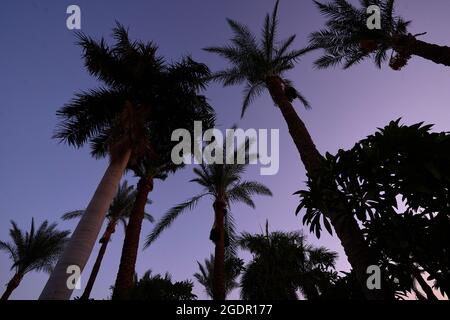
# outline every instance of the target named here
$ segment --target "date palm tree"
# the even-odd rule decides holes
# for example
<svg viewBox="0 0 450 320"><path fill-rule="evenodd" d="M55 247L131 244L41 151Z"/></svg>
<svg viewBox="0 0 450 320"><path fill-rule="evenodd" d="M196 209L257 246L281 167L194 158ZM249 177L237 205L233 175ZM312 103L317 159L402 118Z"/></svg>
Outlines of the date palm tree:
<svg viewBox="0 0 450 320"><path fill-rule="evenodd" d="M0 241L0 250L8 253L13 263L10 269L15 271L14 275L7 285L6 290L1 297L0 300L7 300L11 294L19 285L25 275L32 271L43 271L50 272L56 260L62 251L70 233L69 231L58 231L55 223L49 225L48 221L44 221L36 230L33 218L32 219L30 231L24 233L17 225L14 221L11 221L12 227L8 232L13 242L6 242Z"/></svg>
<svg viewBox="0 0 450 320"><path fill-rule="evenodd" d="M239 284L236 279L239 275L243 269L243 260L238 258L234 255L230 255L225 257L225 297L227 297L232 290L239 287ZM205 289L206 294L211 298L213 298L214 274L214 255L211 254L209 258L204 260L204 265L197 261L199 272L195 273L194 276L196 279Z"/></svg>
<svg viewBox="0 0 450 320"><path fill-rule="evenodd" d="M207 51L215 53L229 61L231 67L213 74L213 79L221 82L226 86L245 84L244 99L242 110L242 116L251 102L265 90L268 90L275 104L281 112L287 124L290 134L299 153L308 175L312 179L324 178L322 172L323 157L317 149L304 123L294 109L292 102L297 98L302 102L305 107L310 107L305 99L285 76L286 72L293 69L298 58L308 50L289 50L295 39L295 34L283 41L278 41L277 37L278 27L277 14L279 1L277 1L272 15L267 15L264 24L262 38L259 42L248 27L235 21L228 19L228 23L234 34L230 44L219 47L212 47L206 48ZM350 263L357 273L360 282L366 289L366 271L368 266L372 264L368 246L356 221L341 202L340 207L326 206L327 216L334 228L343 246ZM329 191L338 197L339 193L333 182L329 181ZM366 295L371 298L378 298L378 292L367 290ZM328 220L324 219L327 229L331 230Z"/></svg>
<svg viewBox="0 0 450 320"><path fill-rule="evenodd" d="M116 195L111 204L106 217L108 221L107 226L102 236L99 241L101 245L96 259L84 291L80 299L83 300L88 300L97 276L100 269L103 258L112 235L115 232L117 224L121 223L126 231L127 223L127 219L129 219L136 198L136 192L133 186L128 185L127 181L124 181L118 188ZM62 217L63 220L68 220L82 217L84 210L77 210L75 211L67 212ZM155 219L149 214L145 212L145 218L152 223Z"/></svg>
<svg viewBox="0 0 450 320"><path fill-rule="evenodd" d="M129 295L133 286L133 276L135 272L135 267L137 259L142 223L146 216L145 211L145 207L148 202L148 195L154 188L154 179L165 180L170 172L176 171L176 167L172 164L168 164L155 167L155 164L150 164L144 160L134 167L134 173L139 179L137 186L135 201L130 210L129 220L125 230L125 237L123 245L119 268L116 279L113 291L112 299L119 299L123 300L131 298Z"/></svg>
<svg viewBox="0 0 450 320"><path fill-rule="evenodd" d="M152 274L152 270L147 270L139 280L136 273L134 277L134 284L131 291L130 296L132 300L145 301L185 301L196 300L197 296L192 292L193 288L193 284L191 280L177 281L173 281L171 275L167 271L164 275L158 274Z"/></svg>
<svg viewBox="0 0 450 320"><path fill-rule="evenodd" d="M198 63L187 57L180 62L167 65L162 58L156 55L157 48L154 44L130 40L126 29L118 23L112 32L116 42L113 47L108 46L104 40L96 41L82 33L78 33L79 43L83 50L85 63L89 72L103 83L103 87L80 93L69 103L57 112L61 120L55 135L60 140L78 148L90 142L92 148L92 154L97 157L110 157L109 165L66 248L39 299L69 299L72 291L66 286L68 266L75 265L83 270L91 253L110 205L126 168L132 166L145 156L151 159L157 159L160 146L170 147L170 133L177 128L184 128L193 132L193 120L206 121L205 126L209 126L213 120L212 110L205 98L197 93L206 86L205 78L209 75L208 68L203 64Z"/></svg>
<svg viewBox="0 0 450 320"><path fill-rule="evenodd" d="M253 253L253 258L245 267L241 281L241 298L245 300L298 300L297 292L299 289L308 300L317 299L320 295L320 288L326 286L335 274L334 269L337 254L324 248L317 248L307 244L303 235L298 232L268 232L266 224L266 233L254 235L247 233L243 233L239 240L240 247Z"/></svg>
<svg viewBox="0 0 450 320"><path fill-rule="evenodd" d="M390 67L395 70L399 70L407 64L409 59L414 55L446 66L450 66L450 47L431 44L417 39L417 37L426 33L413 35L408 32L410 22L395 14L395 0L361 0L358 7L345 0L333 0L328 3L314 1L320 11L327 19L325 28L310 35L309 50L324 49L324 55L315 61L315 65L319 68L325 68L339 65L348 68L368 58L373 59L378 67L390 58ZM366 24L370 16L366 11L370 5L376 5L380 10L380 16L381 28L370 30ZM389 55L389 50L393 51Z"/></svg>
<svg viewBox="0 0 450 320"><path fill-rule="evenodd" d="M212 198L215 219L210 235L210 239L215 245L213 295L214 300L224 300L226 295L225 280L226 279L225 270L226 247L230 246L229 254L233 254L234 240L234 222L233 217L230 211L231 204L238 203L243 203L255 209L255 204L252 198L253 195L262 195L271 196L272 192L267 187L260 183L255 181L246 181L241 178L249 163L239 164L235 161L231 165L230 156L236 159L239 152L243 148L248 151L248 142L236 150L228 154L224 152L224 159L221 164L201 164L198 168L194 168L195 179L190 180L203 187L203 191L199 194L184 202L170 209L161 219L147 238L146 247L155 241L164 229L168 228L173 221L182 213L195 207L201 199L208 196ZM247 160L250 158L247 152Z"/></svg>

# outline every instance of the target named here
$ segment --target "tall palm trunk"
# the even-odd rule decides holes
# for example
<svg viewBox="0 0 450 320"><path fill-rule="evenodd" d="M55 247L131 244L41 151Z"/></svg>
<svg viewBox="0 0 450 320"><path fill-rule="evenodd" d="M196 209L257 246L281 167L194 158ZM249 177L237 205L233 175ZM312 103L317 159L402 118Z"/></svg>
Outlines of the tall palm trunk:
<svg viewBox="0 0 450 320"><path fill-rule="evenodd" d="M366 272L371 260L368 246L356 221L350 213L334 208L334 212L325 212L326 216L329 218L342 245L350 263L355 272L367 299L382 299L382 290L368 290L366 282L368 276ZM319 176L323 158L317 149L305 125L298 115L290 102L287 98L284 93L283 83L281 78L277 76L267 78L266 84L274 101L279 107L286 122L291 136L296 146L307 172L311 179L315 179Z"/></svg>
<svg viewBox="0 0 450 320"><path fill-rule="evenodd" d="M88 206L80 220L73 234L41 294L39 300L69 300L74 287L67 283L71 274L67 273L70 266L78 267L80 272L84 269L94 246L98 235L100 231L109 207L115 195L122 176L128 164L131 154L131 150L127 150L123 154L112 157L109 165Z"/></svg>
<svg viewBox="0 0 450 320"><path fill-rule="evenodd" d="M8 299L13 291L18 287L24 275L21 273L16 273L11 279L8 283L5 291L1 297L0 300L8 300Z"/></svg>
<svg viewBox="0 0 450 320"><path fill-rule="evenodd" d="M100 240L101 246L95 262L93 267L89 278L84 291L80 299L83 300L88 300L92 290L102 262L105 253L109 242L112 235L115 231L117 220L110 220L106 229L101 239Z"/></svg>
<svg viewBox="0 0 450 320"><path fill-rule="evenodd" d="M147 203L148 195L153 189L153 177L149 176L139 180L137 187L137 194L132 213L131 213L127 227L123 246L119 268L115 284L112 299L129 299L129 294L130 290L133 286L134 282L135 267L136 263L142 224L145 213L145 207Z"/></svg>
<svg viewBox="0 0 450 320"><path fill-rule="evenodd" d="M394 48L398 51L404 50L410 54L418 56L436 63L441 64L445 66L450 66L450 47L432 44L416 39L413 36L409 35L393 39Z"/></svg>
<svg viewBox="0 0 450 320"><path fill-rule="evenodd" d="M215 231L216 235L215 242L214 270L213 275L213 300L220 301L225 300L225 237L224 220L226 212L226 205L225 201L219 199L214 202L213 206L215 213Z"/></svg>

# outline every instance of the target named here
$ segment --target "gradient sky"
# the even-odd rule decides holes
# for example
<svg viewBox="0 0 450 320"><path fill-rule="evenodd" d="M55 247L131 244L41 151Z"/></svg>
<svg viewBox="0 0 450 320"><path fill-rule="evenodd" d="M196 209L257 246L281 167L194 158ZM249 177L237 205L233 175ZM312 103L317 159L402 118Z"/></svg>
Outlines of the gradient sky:
<svg viewBox="0 0 450 320"><path fill-rule="evenodd" d="M168 61L174 61L187 54L217 70L225 65L220 58L202 51L203 47L225 43L231 35L224 18L229 17L246 23L259 34L265 13L273 8L274 0L243 0L212 1L208 0L70 1L55 0L35 1L2 0L0 7L0 239L8 240L9 220L14 219L22 229L28 229L33 216L38 224L45 219L59 222L59 228L74 229L76 222L61 222L59 218L65 211L85 208L106 168L107 162L91 159L88 148L77 150L50 139L56 124L55 112L78 91L95 87L99 84L84 70L80 47L76 46L73 32L66 28L66 7L71 4L80 5L82 13L82 31L94 37L109 36L115 20L129 27L131 38L155 41ZM304 57L289 75L299 89L311 102L313 109L306 112L297 102L297 107L320 151L333 153L342 148L347 148L392 120L401 117L407 125L421 121L435 124L435 130L446 131L450 129L450 107L449 72L445 67L414 57L403 71L395 72L385 66L379 71L370 60L345 72L339 69L319 71L314 69L312 63L319 53L312 53ZM237 123L240 128L280 128L280 170L276 176L259 176L259 167L253 166L246 177L264 183L274 191L274 198L258 197L256 210L236 205L233 210L239 231L259 232L268 218L271 230L298 230L303 228L300 219L293 214L299 199L291 194L304 187L305 172L281 115L266 94L252 105L244 119L240 121L241 87L225 88L211 84L206 93L218 115L218 127L223 130ZM170 272L175 280L192 279L197 269L197 260L202 261L214 251L208 236L213 219L212 202L206 199L193 211L182 216L149 248L139 253L137 270L140 276L149 268L158 273ZM398 13L413 21L411 33L428 32L422 39L431 43L449 44L449 22L450 2L446 0L397 0ZM280 35L284 38L295 32L298 37L295 44L298 48L306 45L308 34L322 26L323 20L310 0L282 0L279 13ZM187 183L192 176L191 166L162 182L156 182L154 191L150 196L154 203L147 208L157 219L173 205L185 200L199 190L198 186ZM123 236L123 228L118 228L109 247L92 294L93 298L103 299L108 297L117 272ZM22 283L12 295L11 299L37 299L48 278L48 274L32 272L26 275ZM338 270L348 270L349 266L337 239L326 235L319 240L305 229L309 242L338 251L340 255ZM2 291L12 275L9 258L3 251L0 255L0 285ZM97 243L82 279L87 279L98 250ZM195 293L201 298L205 297L202 286L195 282ZM142 238L151 230L150 225L144 225ZM72 296L81 295L79 290ZM236 291L231 297L238 298ZM129 181L136 182L130 175Z"/></svg>

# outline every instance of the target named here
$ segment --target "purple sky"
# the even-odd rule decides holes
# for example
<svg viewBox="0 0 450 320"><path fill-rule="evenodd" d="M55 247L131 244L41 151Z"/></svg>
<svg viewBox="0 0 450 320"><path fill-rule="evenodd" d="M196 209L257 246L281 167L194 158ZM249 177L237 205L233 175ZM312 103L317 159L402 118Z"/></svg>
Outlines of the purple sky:
<svg viewBox="0 0 450 320"><path fill-rule="evenodd" d="M95 87L98 83L84 70L80 48L74 45L74 34L66 28L66 7L71 4L80 5L82 13L82 31L95 37L109 36L116 19L128 27L133 38L155 41L169 62L189 53L215 70L225 66L220 58L202 51L202 47L224 43L231 35L224 18L229 17L246 23L259 34L265 13L273 8L274 0L218 1L201 0L129 1L64 1L60 0L30 1L2 0L0 12L0 98L0 239L8 240L9 220L14 219L22 229L28 229L33 216L39 224L45 219L59 222L59 228L74 229L76 222L62 222L58 219L65 211L84 208L91 197L106 167L106 162L92 159L87 148L77 150L50 139L56 123L55 112L78 91ZM301 60L297 67L289 76L312 104L313 110L305 111L297 102L297 107L320 151L336 152L339 148L347 148L399 116L408 124L423 121L436 124L435 130L450 130L450 107L449 72L446 68L415 57L402 72L394 72L386 66L380 72L370 60L345 72L339 69L319 71L313 68L312 63L319 53L312 53ZM223 130L237 123L240 128L280 128L280 170L276 176L259 176L259 167L253 166L246 177L267 184L275 194L273 198L260 197L256 199L257 210L238 205L232 209L239 231L259 232L268 217L271 230L297 230L302 227L300 219L293 214L299 199L291 194L304 187L305 173L281 115L266 94L252 105L244 119L240 121L241 87L225 88L212 84L206 93L218 113L218 127ZM210 200L205 199L195 210L182 216L149 248L139 254L137 268L139 275L148 269L158 273L170 272L175 280L192 279L197 269L196 260L202 261L214 250L208 237L213 218ZM397 0L398 12L406 18L413 19L411 33L428 32L422 39L431 43L450 44L448 18L450 4L449 0ZM284 38L293 33L297 34L296 47L304 47L308 33L322 27L323 20L310 0L282 0L279 14L280 34ZM157 219L169 208L196 193L200 189L187 181L193 176L191 166L164 181L156 183L150 198L155 202L147 208ZM122 229L118 228L109 247L91 297L100 299L108 297L117 271L123 237ZM27 275L11 299L37 299L49 275L34 272ZM308 235L309 241L338 251L340 255L338 270L348 270L348 264L337 239L325 235L318 241L314 235ZM0 252L0 285L2 290L12 275L7 255ZM98 249L97 245L85 270L84 279L88 277ZM205 297L202 287L195 282L195 293L201 298ZM146 236L152 227L145 224L142 235ZM81 295L79 290L72 296ZM129 181L136 182L131 175Z"/></svg>

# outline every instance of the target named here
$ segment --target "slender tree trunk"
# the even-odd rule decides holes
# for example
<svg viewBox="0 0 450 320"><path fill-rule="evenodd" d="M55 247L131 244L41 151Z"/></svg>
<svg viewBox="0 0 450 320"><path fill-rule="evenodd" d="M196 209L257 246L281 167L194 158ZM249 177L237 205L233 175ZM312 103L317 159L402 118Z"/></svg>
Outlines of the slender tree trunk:
<svg viewBox="0 0 450 320"><path fill-rule="evenodd" d="M105 253L109 242L112 235L115 231L115 228L117 221L113 220L110 220L106 229L101 239L100 240L101 246L96 259L89 278L84 291L79 300L88 300L90 296L92 290L102 262Z"/></svg>
<svg viewBox="0 0 450 320"><path fill-rule="evenodd" d="M366 272L371 260L369 248L359 227L352 214L341 209L334 208L333 212L323 212L330 220L339 238L350 263L355 272L367 299L383 299L383 289L379 290L368 290L366 282L368 276ZM323 162L323 158L317 149L305 125L284 93L283 83L280 77L275 76L267 79L266 83L270 93L274 101L279 107L286 122L291 136L296 146L308 174L311 179L317 179L320 175L320 170ZM329 185L335 185L331 181Z"/></svg>
<svg viewBox="0 0 450 320"><path fill-rule="evenodd" d="M82 272L88 260L100 231L109 207L115 195L122 176L127 166L131 153L131 149L122 154L111 159L110 164L104 175L91 200L73 233L71 238L50 277L39 298L41 300L69 300L74 288L68 281L74 276L70 272L70 268L78 268Z"/></svg>
<svg viewBox="0 0 450 320"><path fill-rule="evenodd" d="M225 239L224 220L226 212L226 203L222 200L216 200L213 206L215 213L215 222L216 234L214 263L213 284L213 300L217 301L221 301L225 300Z"/></svg>
<svg viewBox="0 0 450 320"><path fill-rule="evenodd" d="M432 301L437 301L439 300L435 295L432 288L430 286L425 280L423 277L421 272L415 268L412 268L412 272L414 277L417 281L421 287L423 291L426 295L427 296L427 300Z"/></svg>
<svg viewBox="0 0 450 320"><path fill-rule="evenodd" d="M296 146L306 170L309 175L313 177L319 174L323 159L316 147L305 125L296 112L292 105L287 98L284 93L283 83L281 78L276 76L268 78L267 85L270 93L274 101L278 106L288 126L289 132Z"/></svg>
<svg viewBox="0 0 450 320"><path fill-rule="evenodd" d="M8 283L5 291L1 297L0 299L1 301L8 300L11 294L19 285L24 275L20 273L16 273L11 279Z"/></svg>
<svg viewBox="0 0 450 320"><path fill-rule="evenodd" d="M153 189L153 177L150 176L145 178L140 179L137 186L137 194L133 209L127 226L118 273L115 284L112 299L129 299L129 293L134 283L134 276L137 257L142 224L145 213L145 207L147 203L148 195Z"/></svg>
<svg viewBox="0 0 450 320"><path fill-rule="evenodd" d="M433 44L428 43L420 40L415 39L411 34L407 36L403 36L393 40L394 45L394 49L401 52L403 50L413 55L418 56L436 63L441 64L445 66L450 66L450 47Z"/></svg>

